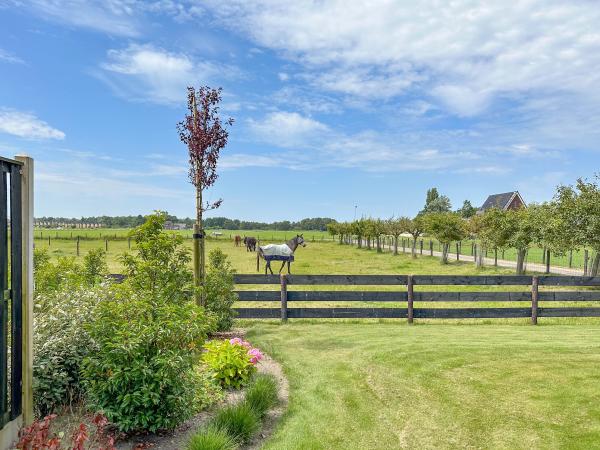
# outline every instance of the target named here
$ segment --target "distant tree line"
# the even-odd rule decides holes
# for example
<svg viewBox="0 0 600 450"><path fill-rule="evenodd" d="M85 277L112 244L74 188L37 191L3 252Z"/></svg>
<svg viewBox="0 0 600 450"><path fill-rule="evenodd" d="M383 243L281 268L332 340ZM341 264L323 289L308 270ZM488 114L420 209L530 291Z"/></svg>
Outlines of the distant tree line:
<svg viewBox="0 0 600 450"><path fill-rule="evenodd" d="M280 221L271 223L251 221L245 221L237 219L231 219L223 217L204 218L204 224L205 228L234 230L253 230L253 229L286 231L293 230L327 231L327 224L336 221L331 218L306 218L299 221ZM51 227L71 227L75 228L79 225L99 225L106 228L133 228L141 225L145 222L145 218L141 214L136 216L95 216L76 218L54 217L39 217L35 219L36 226ZM171 215L167 215L166 220L173 223L185 224L185 228L192 228L194 221L192 218L181 218Z"/></svg>
<svg viewBox="0 0 600 450"><path fill-rule="evenodd" d="M452 212L447 197L439 195L436 189L428 190L425 207L413 218L403 217L384 219L365 218L345 223L332 222L328 226L329 233L339 237L340 244L357 244L359 248L364 246L382 251L381 243L385 236L392 236L394 240L394 254L398 254L398 237L408 233L412 238L412 256L416 257L416 240L425 234L439 240L442 250L441 263L447 264L451 243L469 239L477 240L475 264L479 267L483 265L486 251L511 248L517 251L516 273L522 275L528 249L534 246L543 247L547 264L551 251L558 255L584 248L592 249L594 255L585 275L598 276L600 269L600 174L594 181L579 179L574 186L559 186L552 201L514 210L489 209L477 215L466 201L460 210Z"/></svg>

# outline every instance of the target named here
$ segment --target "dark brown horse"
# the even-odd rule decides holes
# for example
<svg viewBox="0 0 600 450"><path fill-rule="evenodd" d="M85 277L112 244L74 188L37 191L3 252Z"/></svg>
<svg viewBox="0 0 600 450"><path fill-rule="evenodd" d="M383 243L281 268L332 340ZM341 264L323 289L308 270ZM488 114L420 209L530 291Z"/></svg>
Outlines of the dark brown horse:
<svg viewBox="0 0 600 450"><path fill-rule="evenodd" d="M235 236L234 237L234 242L236 247L239 247L241 244L242 240L241 236L237 235Z"/></svg>
<svg viewBox="0 0 600 450"><path fill-rule="evenodd" d="M265 276L268 269L273 274L271 266L271 261L275 260L282 261L282 265L279 271L280 274L287 262L288 273L291 273L290 266L291 263L294 259L294 253L298 246L307 247L302 234L301 234L289 240L284 244L279 245L271 244L264 246L259 246L257 254L257 271L260 271L260 258L262 258L266 261L265 268Z"/></svg>
<svg viewBox="0 0 600 450"><path fill-rule="evenodd" d="M257 239L253 237L244 237L243 239L243 243L245 244L247 251L251 252L256 251L257 241Z"/></svg>

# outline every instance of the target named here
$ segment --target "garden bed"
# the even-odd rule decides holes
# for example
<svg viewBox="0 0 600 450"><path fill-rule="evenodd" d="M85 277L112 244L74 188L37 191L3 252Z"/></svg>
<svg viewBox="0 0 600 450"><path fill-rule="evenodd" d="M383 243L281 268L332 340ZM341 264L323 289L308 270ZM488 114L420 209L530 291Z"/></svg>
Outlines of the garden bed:
<svg viewBox="0 0 600 450"><path fill-rule="evenodd" d="M140 450L144 449L163 450L183 450L192 436L204 425L209 421L219 409L227 405L235 404L244 398L245 389L227 391L224 399L211 407L188 420L172 431L158 433L136 434L119 441L116 445L117 450ZM277 381L279 404L266 415L261 429L248 444L239 448L246 449L259 449L265 439L269 437L287 406L289 389L287 380L279 363L267 355L257 365L258 373L273 375ZM240 336L239 332L234 336Z"/></svg>

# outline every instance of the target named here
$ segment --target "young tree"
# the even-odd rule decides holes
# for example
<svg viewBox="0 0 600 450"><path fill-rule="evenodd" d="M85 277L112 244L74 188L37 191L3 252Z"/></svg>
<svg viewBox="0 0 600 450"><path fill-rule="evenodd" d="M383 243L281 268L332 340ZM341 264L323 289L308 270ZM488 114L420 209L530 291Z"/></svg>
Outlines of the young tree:
<svg viewBox="0 0 600 450"><path fill-rule="evenodd" d="M410 222L410 219L406 217L402 217L396 218L392 217L386 221L385 225L387 234L393 236L394 240L394 249L393 254L398 256L398 243L399 237L402 233L406 232L408 228L407 223Z"/></svg>
<svg viewBox="0 0 600 450"><path fill-rule="evenodd" d="M487 210L483 214L474 216L469 221L469 231L479 239L481 243L481 247L476 261L477 267L483 266L483 256L487 248L497 250L506 247L510 236L506 221L506 212L497 208L492 208Z"/></svg>
<svg viewBox="0 0 600 450"><path fill-rule="evenodd" d="M507 244L517 250L517 260L516 273L521 276L524 272L524 264L527 251L531 244L535 241L539 231L539 224L535 216L535 208L530 207L526 208L521 208L517 210L508 210L505 217L506 231L508 237Z"/></svg>
<svg viewBox="0 0 600 450"><path fill-rule="evenodd" d="M341 228L339 223L334 221L327 224L327 230L328 232L332 237L339 236L339 243L342 244L343 235L342 234L340 228Z"/></svg>
<svg viewBox="0 0 600 450"><path fill-rule="evenodd" d="M376 241L376 248L378 253L382 252L381 240L386 231L386 227L385 222L380 219L374 219L372 222L373 231L373 235Z"/></svg>
<svg viewBox="0 0 600 450"><path fill-rule="evenodd" d="M363 217L361 219L353 221L350 226L352 234L357 237L357 244L358 248L362 248L362 240L365 236L366 228L366 221Z"/></svg>
<svg viewBox="0 0 600 450"><path fill-rule="evenodd" d="M412 235L413 241L411 249L411 254L412 258L416 258L416 244L418 237L422 236L425 230L425 223L424 216L419 214L413 220L405 218L404 221L405 231Z"/></svg>
<svg viewBox="0 0 600 450"><path fill-rule="evenodd" d="M589 272L589 276L597 276L600 268L600 189L598 182L600 175L596 175L596 181L588 181L583 179L579 179L575 187L571 186L562 186L558 188L556 196L557 208L561 218L565 221L564 229L571 233L571 237L582 245L592 248L595 253Z"/></svg>
<svg viewBox="0 0 600 450"><path fill-rule="evenodd" d="M465 221L456 213L447 212L445 213L432 213L425 216L426 231L434 236L442 245L442 255L441 264L447 264L450 244L454 241L459 241L465 238L466 232Z"/></svg>
<svg viewBox="0 0 600 450"><path fill-rule="evenodd" d="M197 90L192 87L188 87L188 112L183 121L177 124L180 140L188 147L190 168L189 173L189 179L196 189L196 222L194 226L194 280L197 287L203 286L205 278L205 239L202 220L203 212L220 207L222 199L213 203L203 202L203 191L214 184L218 176L216 170L220 151L226 146L228 139L228 133L223 124L219 115L219 105L221 101L222 88L214 89L207 86L202 86ZM233 123L233 119L229 118L224 123L230 127ZM203 303L203 295L198 298L199 303Z"/></svg>

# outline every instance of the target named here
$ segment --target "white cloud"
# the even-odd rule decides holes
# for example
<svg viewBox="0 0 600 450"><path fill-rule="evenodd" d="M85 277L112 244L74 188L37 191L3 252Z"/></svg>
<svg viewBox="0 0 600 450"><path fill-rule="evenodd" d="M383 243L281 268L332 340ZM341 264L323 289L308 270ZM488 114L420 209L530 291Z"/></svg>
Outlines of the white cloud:
<svg viewBox="0 0 600 450"><path fill-rule="evenodd" d="M101 65L102 72L96 73L98 77L109 85L121 96L138 101L147 101L164 104L179 103L186 100L186 87L192 85L205 84L217 76L223 78L232 74L233 69L229 67L224 67L208 61L198 61L183 53L174 53L149 45L142 45L132 44L121 50L108 50L107 61Z"/></svg>
<svg viewBox="0 0 600 450"><path fill-rule="evenodd" d="M44 121L39 119L34 114L7 109L0 109L0 132L1 132L28 139L56 139L61 140L65 138L64 132L52 127Z"/></svg>
<svg viewBox="0 0 600 450"><path fill-rule="evenodd" d="M258 121L251 119L248 122L252 130L260 139L282 147L300 145L305 146L316 139L319 136L328 131L328 127L324 124L318 121L295 112L278 111L266 115L263 119Z"/></svg>
<svg viewBox="0 0 600 450"><path fill-rule="evenodd" d="M288 81L290 77L288 76L290 75L284 72L280 72L279 74L278 72L278 76L281 82L282 81Z"/></svg>
<svg viewBox="0 0 600 450"><path fill-rule="evenodd" d="M520 96L551 96L561 92L567 102L590 96L594 96L596 108L600 100L600 5L593 1L523 0L507 4L504 0L439 2L434 0L353 2L338 0L323 2L306 2L265 0L234 0L224 5L213 0L207 3L215 16L231 27L246 34L259 45L278 51L281 55L302 65L308 77L319 87L352 95L363 95L387 98L403 94L407 89L416 90L439 101L448 111L463 116L479 115L498 99L520 100Z"/></svg>
<svg viewBox="0 0 600 450"><path fill-rule="evenodd" d="M24 64L24 60L7 51L0 48L0 62L2 61L10 63L23 64Z"/></svg>

